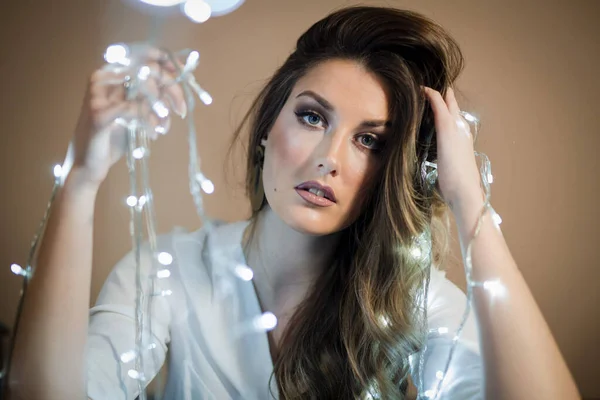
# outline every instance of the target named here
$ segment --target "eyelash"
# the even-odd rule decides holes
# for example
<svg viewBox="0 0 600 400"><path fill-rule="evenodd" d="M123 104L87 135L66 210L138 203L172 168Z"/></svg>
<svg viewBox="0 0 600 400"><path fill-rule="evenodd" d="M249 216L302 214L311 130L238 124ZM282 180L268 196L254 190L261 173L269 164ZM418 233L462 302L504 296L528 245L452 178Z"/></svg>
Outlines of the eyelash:
<svg viewBox="0 0 600 400"><path fill-rule="evenodd" d="M318 128L316 126L311 124L307 122L304 118L308 116L316 116L320 118L322 122L327 123L325 118L315 111L311 110L303 110L297 111L295 113L300 123L312 129ZM370 147L363 145L359 143L362 147L368 150L375 152L380 152L383 144L381 140L375 135L371 134L362 134L358 137L370 137L374 139L376 143L375 147Z"/></svg>

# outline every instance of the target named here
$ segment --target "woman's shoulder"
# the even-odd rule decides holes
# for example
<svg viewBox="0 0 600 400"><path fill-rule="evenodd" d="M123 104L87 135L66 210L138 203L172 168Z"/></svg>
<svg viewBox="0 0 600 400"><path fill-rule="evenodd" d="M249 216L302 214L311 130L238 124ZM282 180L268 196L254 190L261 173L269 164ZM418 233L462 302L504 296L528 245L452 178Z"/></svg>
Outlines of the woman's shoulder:
<svg viewBox="0 0 600 400"><path fill-rule="evenodd" d="M170 270L169 276L178 275L181 279L185 279L186 272L194 271L195 275L208 269L213 270L219 266L228 255L240 253L241 249L240 243L243 232L249 221L228 222L212 220L197 229L189 230L180 226L176 226L168 232L156 236L155 246L151 246L151 241L146 241L140 247L140 262L142 269L142 274L153 274L157 268ZM136 266L136 250L132 249L118 261L112 270L108 279L122 277L125 282L127 278L134 273Z"/></svg>
<svg viewBox="0 0 600 400"><path fill-rule="evenodd" d="M168 252L175 257L177 253L181 253L183 249L192 249L194 253L208 249L217 250L222 247L227 248L235 247L240 245L242 235L245 228L249 222L245 220L232 222L228 222L219 220L211 220L198 229L190 230L180 226L175 226L171 231L157 236L157 252ZM186 254L179 254L181 258L185 259Z"/></svg>

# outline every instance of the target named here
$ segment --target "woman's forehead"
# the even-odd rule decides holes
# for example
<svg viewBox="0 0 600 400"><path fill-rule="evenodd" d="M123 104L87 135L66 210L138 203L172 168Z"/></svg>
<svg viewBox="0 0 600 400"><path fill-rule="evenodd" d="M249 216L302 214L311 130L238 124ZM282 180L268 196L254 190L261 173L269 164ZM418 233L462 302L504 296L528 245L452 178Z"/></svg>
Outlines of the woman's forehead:
<svg viewBox="0 0 600 400"><path fill-rule="evenodd" d="M319 64L308 71L296 84L292 93L293 99L305 92L312 92L326 100L334 108L337 113L349 113L367 119L388 119L388 101L385 88L376 75L368 71L358 62L346 60L331 60Z"/></svg>

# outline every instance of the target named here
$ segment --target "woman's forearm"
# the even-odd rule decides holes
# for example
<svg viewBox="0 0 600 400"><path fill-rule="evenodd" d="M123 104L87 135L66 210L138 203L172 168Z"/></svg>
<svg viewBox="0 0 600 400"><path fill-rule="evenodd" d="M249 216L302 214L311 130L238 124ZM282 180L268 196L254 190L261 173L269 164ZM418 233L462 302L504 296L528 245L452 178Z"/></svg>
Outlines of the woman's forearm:
<svg viewBox="0 0 600 400"><path fill-rule="evenodd" d="M84 354L87 332L92 262L93 219L96 189L80 187L76 181L78 177L74 171L57 194L44 236L41 243L36 268L24 300L21 318L16 338L9 381L10 399L62 399L81 399L84 395Z"/></svg>
<svg viewBox="0 0 600 400"><path fill-rule="evenodd" d="M512 257L500 230L492 220L491 212L487 212L479 233L472 246L472 279L476 282L499 280L504 290L495 293L482 287L473 287L474 309L479 326L481 347L485 369L486 399L524 399L576 399L580 398L576 385L547 324L532 294ZM453 208L463 252L463 259L466 255L466 248L474 233L484 202L477 196L473 196L471 201L458 204Z"/></svg>

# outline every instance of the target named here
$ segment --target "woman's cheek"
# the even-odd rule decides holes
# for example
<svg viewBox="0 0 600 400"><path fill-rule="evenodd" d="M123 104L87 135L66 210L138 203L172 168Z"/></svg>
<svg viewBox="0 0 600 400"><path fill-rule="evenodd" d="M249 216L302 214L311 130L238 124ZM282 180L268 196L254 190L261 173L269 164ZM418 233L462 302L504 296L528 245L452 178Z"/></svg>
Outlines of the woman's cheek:
<svg viewBox="0 0 600 400"><path fill-rule="evenodd" d="M277 168L300 168L310 156L313 146L310 135L308 135L300 129L288 128L281 131L274 135L273 148L276 161L274 166Z"/></svg>

